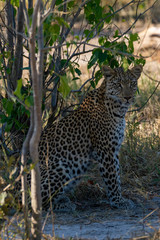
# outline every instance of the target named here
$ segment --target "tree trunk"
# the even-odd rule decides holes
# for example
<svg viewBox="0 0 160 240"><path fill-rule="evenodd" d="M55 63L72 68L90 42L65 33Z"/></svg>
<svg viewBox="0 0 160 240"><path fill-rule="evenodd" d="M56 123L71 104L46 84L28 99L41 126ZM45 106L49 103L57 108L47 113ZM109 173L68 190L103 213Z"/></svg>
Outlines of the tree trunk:
<svg viewBox="0 0 160 240"><path fill-rule="evenodd" d="M30 229L30 223L28 217L28 192L27 179L27 175L24 171L24 170L27 166L27 156L29 153L29 144L33 131L33 117L31 112L31 120L30 127L25 140L23 143L21 157L21 176L22 200L23 211L24 215L25 229L25 235L26 239L30 239L30 234L31 236Z"/></svg>
<svg viewBox="0 0 160 240"><path fill-rule="evenodd" d="M34 168L31 171L31 202L32 210L31 229L32 239L41 240L41 201L40 180L39 157L38 152L38 148L41 132L41 118L42 112L41 114L42 98L42 91L43 69L43 54L42 50L43 46L43 33L41 21L40 8L41 4L41 0L37 0L35 4L30 32L29 41L30 60L31 66L32 85L33 89L33 97L34 101L33 114L33 132L32 137L30 143L30 154ZM36 42L35 38L36 32L37 27L38 49L37 62L36 59L36 55L35 46Z"/></svg>

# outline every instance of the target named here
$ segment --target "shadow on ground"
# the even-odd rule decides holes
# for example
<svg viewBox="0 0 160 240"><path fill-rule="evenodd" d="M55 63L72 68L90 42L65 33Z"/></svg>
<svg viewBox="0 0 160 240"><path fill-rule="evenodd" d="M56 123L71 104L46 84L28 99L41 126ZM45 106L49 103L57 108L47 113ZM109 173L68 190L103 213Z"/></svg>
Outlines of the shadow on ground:
<svg viewBox="0 0 160 240"><path fill-rule="evenodd" d="M98 203L86 204L85 203L78 207L80 209L73 213L56 213L54 216L54 225L55 235L63 239L73 239L71 238L80 239L102 240L113 239L144 239L142 240L150 239L151 236L157 232L160 227L160 195L156 195L158 196L148 200L142 199L138 202L135 203L135 208L131 210L111 209L109 205L108 205L102 201ZM49 216L44 227L44 234L52 236L52 222ZM160 239L160 234L159 237L153 239Z"/></svg>

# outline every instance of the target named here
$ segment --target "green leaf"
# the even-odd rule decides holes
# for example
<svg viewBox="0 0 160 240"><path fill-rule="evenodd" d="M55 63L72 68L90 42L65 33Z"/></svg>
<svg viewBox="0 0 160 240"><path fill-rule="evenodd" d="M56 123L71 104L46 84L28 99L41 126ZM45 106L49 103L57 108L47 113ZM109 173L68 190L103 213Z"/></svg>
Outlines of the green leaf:
<svg viewBox="0 0 160 240"><path fill-rule="evenodd" d="M56 0L56 5L58 5L62 3L64 1L62 0Z"/></svg>
<svg viewBox="0 0 160 240"><path fill-rule="evenodd" d="M13 107L14 103L11 101L5 98L3 100L2 98L2 103L3 107L8 115L12 115L11 114Z"/></svg>
<svg viewBox="0 0 160 240"><path fill-rule="evenodd" d="M18 10L14 7L13 6L14 17L16 17L17 11Z"/></svg>
<svg viewBox="0 0 160 240"><path fill-rule="evenodd" d="M63 68L67 62L67 60L66 59L62 59L61 62L61 68Z"/></svg>
<svg viewBox="0 0 160 240"><path fill-rule="evenodd" d="M95 74L95 80L96 86L97 84L102 77L102 73L99 69Z"/></svg>
<svg viewBox="0 0 160 240"><path fill-rule="evenodd" d="M118 28L115 32L115 33L113 37L116 38L117 38L119 33Z"/></svg>
<svg viewBox="0 0 160 240"><path fill-rule="evenodd" d="M103 51L105 52L100 52L98 56L98 60L99 64L103 63L108 57L107 51Z"/></svg>
<svg viewBox="0 0 160 240"><path fill-rule="evenodd" d="M90 39L91 38L93 37L93 31L91 30L85 29L83 33L84 33L86 39L87 37L88 39L88 35Z"/></svg>
<svg viewBox="0 0 160 240"><path fill-rule="evenodd" d="M33 96L29 95L31 96L28 96L25 100L25 104L28 108L29 107L33 106L34 101L33 100Z"/></svg>
<svg viewBox="0 0 160 240"><path fill-rule="evenodd" d="M89 69L95 64L99 57L100 53L102 53L102 50L99 48L95 49L94 49L92 53L92 55L88 63L88 69Z"/></svg>
<svg viewBox="0 0 160 240"><path fill-rule="evenodd" d="M80 70L77 68L75 68L75 71L78 75L79 76L82 74Z"/></svg>
<svg viewBox="0 0 160 240"><path fill-rule="evenodd" d="M135 63L139 65L140 64L145 65L146 61L145 59L141 58L140 59L136 59L135 62Z"/></svg>
<svg viewBox="0 0 160 240"><path fill-rule="evenodd" d="M75 71L71 63L69 63L69 68L71 73L74 78L75 76Z"/></svg>
<svg viewBox="0 0 160 240"><path fill-rule="evenodd" d="M124 58L123 61L123 67L125 71L128 69L128 64L129 66L128 62L126 58Z"/></svg>
<svg viewBox="0 0 160 240"><path fill-rule="evenodd" d="M88 69L90 69L96 62L98 58L98 56L94 54L95 55L92 55L88 63Z"/></svg>
<svg viewBox="0 0 160 240"><path fill-rule="evenodd" d="M5 125L5 130L6 132L10 132L11 129L13 125L13 120L12 123L7 123L6 127Z"/></svg>
<svg viewBox="0 0 160 240"><path fill-rule="evenodd" d="M69 48L70 44L71 43L67 42L66 43L67 48Z"/></svg>
<svg viewBox="0 0 160 240"><path fill-rule="evenodd" d="M80 40L80 37L77 35L74 36L74 37L77 41Z"/></svg>
<svg viewBox="0 0 160 240"><path fill-rule="evenodd" d="M112 16L111 12L110 12L106 14L105 17L105 21L107 24L110 23L111 20L113 16Z"/></svg>
<svg viewBox="0 0 160 240"><path fill-rule="evenodd" d="M107 48L111 47L112 43L110 41L106 41L104 44L104 47Z"/></svg>
<svg viewBox="0 0 160 240"><path fill-rule="evenodd" d="M10 2L12 5L17 7L18 9L19 5L19 2L21 1L17 0L11 0Z"/></svg>
<svg viewBox="0 0 160 240"><path fill-rule="evenodd" d="M114 11L113 7L109 5L108 7L109 7L112 13L114 13Z"/></svg>
<svg viewBox="0 0 160 240"><path fill-rule="evenodd" d="M105 40L106 42L106 37L102 36L98 38L100 39L98 41L101 46L104 46Z"/></svg>
<svg viewBox="0 0 160 240"><path fill-rule="evenodd" d="M25 68L20 68L23 70L30 70L30 67L23 67Z"/></svg>
<svg viewBox="0 0 160 240"><path fill-rule="evenodd" d="M19 79L17 82L17 87L15 91L14 90L14 95L18 97L21 101L22 99L23 101L24 97L21 93L22 85L22 79Z"/></svg>
<svg viewBox="0 0 160 240"><path fill-rule="evenodd" d="M60 26L57 24L53 24L52 26L51 24L49 31L50 31L49 34L50 34L53 41L54 43L56 41L59 35L60 31Z"/></svg>
<svg viewBox="0 0 160 240"><path fill-rule="evenodd" d="M70 86L68 84L68 80L65 74L64 76L60 76L60 85L58 89L58 90L62 95L64 99L68 96L71 90Z"/></svg>
<svg viewBox="0 0 160 240"><path fill-rule="evenodd" d="M35 167L36 163L31 163L30 166L30 170L33 170Z"/></svg>
<svg viewBox="0 0 160 240"><path fill-rule="evenodd" d="M129 41L129 48L131 53L133 53L134 49L134 46L132 41Z"/></svg>
<svg viewBox="0 0 160 240"><path fill-rule="evenodd" d="M100 4L100 0L95 0L96 4L99 5Z"/></svg>
<svg viewBox="0 0 160 240"><path fill-rule="evenodd" d="M90 83L93 88L95 88L96 87L94 81L91 81Z"/></svg>
<svg viewBox="0 0 160 240"><path fill-rule="evenodd" d="M50 34L54 33L55 34L59 34L60 30L60 26L57 24L53 24L52 29L53 32Z"/></svg>
<svg viewBox="0 0 160 240"><path fill-rule="evenodd" d="M32 16L33 12L33 8L29 8L31 9L28 9L28 13L29 17Z"/></svg>
<svg viewBox="0 0 160 240"><path fill-rule="evenodd" d="M81 79L78 77L74 77L72 80L73 81Z"/></svg>
<svg viewBox="0 0 160 240"><path fill-rule="evenodd" d="M1 123L5 123L7 120L8 119L6 115L2 113L0 113L0 121Z"/></svg>
<svg viewBox="0 0 160 240"><path fill-rule="evenodd" d="M84 33L86 38L87 38L90 32L90 30L86 29L85 28Z"/></svg>
<svg viewBox="0 0 160 240"><path fill-rule="evenodd" d="M131 32L130 36L130 40L133 41L131 42L139 40L139 38L138 33L137 33L132 34Z"/></svg>
<svg viewBox="0 0 160 240"><path fill-rule="evenodd" d="M123 40L122 42L118 42L116 45L116 49L122 51L123 52L127 52L127 46L125 42Z"/></svg>
<svg viewBox="0 0 160 240"><path fill-rule="evenodd" d="M55 19L57 20L60 25L64 25L68 28L70 28L69 24L65 21L63 17L56 17Z"/></svg>
<svg viewBox="0 0 160 240"><path fill-rule="evenodd" d="M0 122L2 123L6 123L8 119L6 115L5 114L1 114L0 112Z"/></svg>
<svg viewBox="0 0 160 240"><path fill-rule="evenodd" d="M44 22L44 36L46 41L50 43L48 44L51 45L56 41L59 36L60 30L60 25L56 23L53 24L53 18L52 18L49 16Z"/></svg>
<svg viewBox="0 0 160 240"><path fill-rule="evenodd" d="M69 9L73 7L75 2L74 0L69 2L68 3L68 7Z"/></svg>
<svg viewBox="0 0 160 240"><path fill-rule="evenodd" d="M89 23L90 24L95 25L93 24L98 24L103 17L104 17L103 14L104 8L102 8L100 4L100 0L91 0L93 1L88 1L85 6L84 8L84 12L85 16Z"/></svg>

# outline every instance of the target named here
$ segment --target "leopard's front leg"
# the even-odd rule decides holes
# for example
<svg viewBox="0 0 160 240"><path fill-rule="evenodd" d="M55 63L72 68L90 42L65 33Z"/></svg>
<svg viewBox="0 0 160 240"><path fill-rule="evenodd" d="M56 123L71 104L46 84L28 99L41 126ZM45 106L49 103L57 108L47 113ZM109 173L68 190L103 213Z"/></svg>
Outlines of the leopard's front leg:
<svg viewBox="0 0 160 240"><path fill-rule="evenodd" d="M119 168L119 162L118 155L117 155L106 150L102 150L104 151L98 153L100 172L103 179L105 183L106 187L107 195L109 199L111 206L118 207L119 207L119 205L122 201L121 190L121 186Z"/></svg>
<svg viewBox="0 0 160 240"><path fill-rule="evenodd" d="M101 175L104 181L106 188L107 195L109 199L110 204L112 207L119 208L130 209L134 207L134 203L130 200L126 199L123 198L121 194L121 184L120 177L119 162L118 155L114 153L112 153L108 151L103 151L98 153L97 154L97 158L99 162L99 166Z"/></svg>

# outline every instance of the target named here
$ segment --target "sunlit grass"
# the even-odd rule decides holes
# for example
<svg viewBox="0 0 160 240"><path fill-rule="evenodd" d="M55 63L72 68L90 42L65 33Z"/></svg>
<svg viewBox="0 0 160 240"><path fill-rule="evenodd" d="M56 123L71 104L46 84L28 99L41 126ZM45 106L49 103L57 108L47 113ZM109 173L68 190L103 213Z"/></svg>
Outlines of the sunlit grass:
<svg viewBox="0 0 160 240"><path fill-rule="evenodd" d="M147 100L152 94L157 85L157 82L155 82L142 75L139 85L139 94L137 95L135 103L131 110L139 109L141 106L145 106L139 111L133 112L128 113L126 120L126 134L124 142L122 146L120 157L123 170L122 178L126 181L136 185L136 179L147 189L156 183L156 184L160 184L160 140L159 136L160 130L160 120L159 116L160 108L160 89L159 87L147 103L146 102Z"/></svg>

